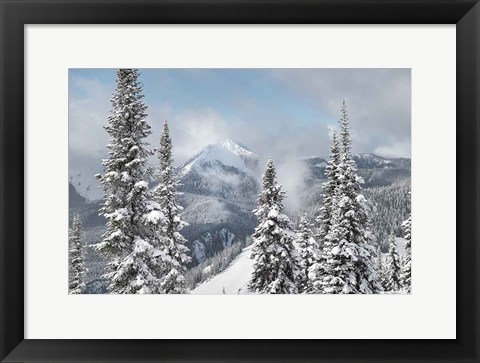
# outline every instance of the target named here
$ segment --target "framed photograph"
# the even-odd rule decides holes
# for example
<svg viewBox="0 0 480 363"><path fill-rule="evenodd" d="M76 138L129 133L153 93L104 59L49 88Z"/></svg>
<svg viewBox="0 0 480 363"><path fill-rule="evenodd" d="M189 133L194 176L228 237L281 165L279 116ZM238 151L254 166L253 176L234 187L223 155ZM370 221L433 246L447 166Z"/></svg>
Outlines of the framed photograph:
<svg viewBox="0 0 480 363"><path fill-rule="evenodd" d="M63 1L2 1L1 82L1 275L0 358L2 362L189 361L479 362L478 284L479 150L480 6L477 1L431 1L261 2Z"/></svg>

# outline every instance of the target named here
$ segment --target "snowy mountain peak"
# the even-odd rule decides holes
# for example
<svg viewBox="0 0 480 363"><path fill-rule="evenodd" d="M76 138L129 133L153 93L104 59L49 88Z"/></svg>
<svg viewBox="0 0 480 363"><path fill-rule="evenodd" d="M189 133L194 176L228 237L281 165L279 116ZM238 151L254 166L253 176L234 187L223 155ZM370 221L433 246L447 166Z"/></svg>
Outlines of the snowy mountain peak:
<svg viewBox="0 0 480 363"><path fill-rule="evenodd" d="M215 145L225 148L235 154L236 154L240 156L254 158L258 159L258 156L252 152L244 145L230 138L226 138L226 139L220 141Z"/></svg>
<svg viewBox="0 0 480 363"><path fill-rule="evenodd" d="M226 138L214 144L207 145L199 153L182 165L180 166L181 172L183 175L189 172L192 168L197 169L203 169L212 167L216 165L220 165L235 168L242 172L249 173L253 172L256 168L258 161L258 156L243 145L230 138Z"/></svg>

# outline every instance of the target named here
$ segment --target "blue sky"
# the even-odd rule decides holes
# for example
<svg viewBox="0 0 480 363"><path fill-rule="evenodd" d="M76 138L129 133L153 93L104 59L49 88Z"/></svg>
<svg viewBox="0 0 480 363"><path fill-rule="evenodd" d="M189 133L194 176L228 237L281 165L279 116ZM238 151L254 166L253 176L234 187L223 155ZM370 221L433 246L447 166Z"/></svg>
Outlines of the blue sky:
<svg viewBox="0 0 480 363"><path fill-rule="evenodd" d="M410 69L140 69L149 119L153 133L149 140L153 145L157 145L161 126L165 118L169 121L177 164L186 160L206 145L230 137L246 145L262 158L272 157L281 160L294 159L317 155L328 156L329 134L331 128L336 127L342 98L346 100L349 110L354 142L353 147L355 152L371 152L390 157L410 157L410 124L411 90ZM70 175L98 171L100 159L106 156L105 146L109 137L102 128L106 123L110 108L110 97L115 88L115 69L70 69L69 74L69 147Z"/></svg>
<svg viewBox="0 0 480 363"><path fill-rule="evenodd" d="M185 69L141 69L146 104L150 106L168 105L174 113L182 110L211 108L219 112L227 119L233 121L241 118L245 119L266 118L271 122L276 122L270 115L277 113L301 123L330 123L335 122L335 117L312 104L312 100L299 93L291 87L285 87L269 70L257 69L217 69L213 70ZM115 87L115 69L70 69L70 94L77 98L90 98L89 90L83 84L74 81L81 78L97 81L102 87L113 91Z"/></svg>

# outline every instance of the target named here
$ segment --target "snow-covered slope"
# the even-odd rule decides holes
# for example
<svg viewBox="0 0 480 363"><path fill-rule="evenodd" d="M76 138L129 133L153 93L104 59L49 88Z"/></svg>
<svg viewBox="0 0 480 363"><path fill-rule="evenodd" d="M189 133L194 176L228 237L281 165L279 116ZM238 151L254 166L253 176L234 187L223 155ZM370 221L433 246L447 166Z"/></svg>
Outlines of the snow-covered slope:
<svg viewBox="0 0 480 363"><path fill-rule="evenodd" d="M252 248L252 244L244 249L240 255L238 255L226 269L211 279L196 287L191 293L198 295L234 294L249 294L247 286L253 271L253 261L250 257ZM405 239L396 237L395 240L397 247L397 251L402 258L405 258ZM385 261L387 257L387 253L382 253L382 259Z"/></svg>
<svg viewBox="0 0 480 363"><path fill-rule="evenodd" d="M250 258L252 246L248 246L243 251L226 269L208 281L205 282L194 289L191 293L198 295L229 294L248 294L247 285L251 277L253 270L253 260Z"/></svg>

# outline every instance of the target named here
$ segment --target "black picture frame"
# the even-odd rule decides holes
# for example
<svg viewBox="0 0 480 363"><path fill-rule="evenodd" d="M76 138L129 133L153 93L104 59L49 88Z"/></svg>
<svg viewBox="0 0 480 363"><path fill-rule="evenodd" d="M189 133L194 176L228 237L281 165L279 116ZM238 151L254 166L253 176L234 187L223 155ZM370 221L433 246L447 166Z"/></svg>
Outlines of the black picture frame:
<svg viewBox="0 0 480 363"><path fill-rule="evenodd" d="M149 0L131 1L111 0L50 0L46 1L24 0L0 0L1 28L1 95L0 222L1 283L0 300L0 358L2 362L181 362L211 362L215 361L248 362L461 362L479 362L479 148L480 6L477 0L348 0L334 1L282 0L276 1L254 0L171 0L167 1ZM451 340L30 340L24 339L24 182L24 28L25 24L158 24L162 23L221 24L235 23L256 24L456 24L457 97L456 144L457 249L456 253L457 293L457 339Z"/></svg>

